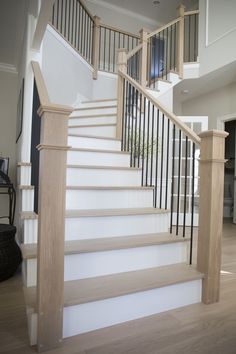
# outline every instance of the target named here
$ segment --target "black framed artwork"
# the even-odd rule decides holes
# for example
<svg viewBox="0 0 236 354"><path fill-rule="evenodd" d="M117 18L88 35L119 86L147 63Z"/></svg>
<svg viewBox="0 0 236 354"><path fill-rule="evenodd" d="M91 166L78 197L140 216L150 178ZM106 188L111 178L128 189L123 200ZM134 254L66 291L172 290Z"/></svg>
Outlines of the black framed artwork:
<svg viewBox="0 0 236 354"><path fill-rule="evenodd" d="M24 79L23 79L18 99L17 106L17 118L16 135L16 143L17 143L20 137L22 132L23 118L23 111L24 93Z"/></svg>

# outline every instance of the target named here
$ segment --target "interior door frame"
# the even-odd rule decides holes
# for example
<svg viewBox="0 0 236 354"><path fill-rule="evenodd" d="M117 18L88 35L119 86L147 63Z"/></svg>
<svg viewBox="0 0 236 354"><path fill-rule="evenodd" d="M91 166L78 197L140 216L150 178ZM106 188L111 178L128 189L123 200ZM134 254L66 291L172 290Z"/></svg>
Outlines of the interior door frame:
<svg viewBox="0 0 236 354"><path fill-rule="evenodd" d="M217 129L219 130L223 130L224 132L225 127L225 123L231 121L235 120L236 122L236 113L234 113L232 114L224 115L217 118ZM235 164L234 181L234 202L233 209L234 207L233 214L233 223L236 224L236 161L235 159ZM235 154L236 152L236 144L235 146Z"/></svg>

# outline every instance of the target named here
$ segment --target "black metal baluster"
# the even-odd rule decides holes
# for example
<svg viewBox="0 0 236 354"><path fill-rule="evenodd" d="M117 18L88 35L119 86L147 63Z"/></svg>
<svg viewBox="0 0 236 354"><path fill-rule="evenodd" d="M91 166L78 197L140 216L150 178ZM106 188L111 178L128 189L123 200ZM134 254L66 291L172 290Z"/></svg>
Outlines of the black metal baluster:
<svg viewBox="0 0 236 354"><path fill-rule="evenodd" d="M134 129L133 131L134 123L134 99L135 101L134 95L135 89L133 85L132 88L132 99L131 103L132 101L131 112L131 137L130 141L131 147L130 152L131 150L130 159L130 166L133 167L133 152L134 148L133 144L134 140Z"/></svg>
<svg viewBox="0 0 236 354"><path fill-rule="evenodd" d="M165 69L165 77L167 81L167 74L168 58L168 27L166 30L166 39L164 43L165 43L166 51L165 50L166 54Z"/></svg>
<svg viewBox="0 0 236 354"><path fill-rule="evenodd" d="M127 151L127 121L128 117L129 103L129 95L130 85L127 80L126 83L126 101L125 118L125 126L124 143L124 151Z"/></svg>
<svg viewBox="0 0 236 354"><path fill-rule="evenodd" d="M151 138L151 158L150 175L150 180L149 185L151 186L153 185L152 181L153 173L153 159L154 143L154 106L152 103L152 121Z"/></svg>
<svg viewBox="0 0 236 354"><path fill-rule="evenodd" d="M167 209L168 197L168 188L169 178L168 177L169 173L169 149L170 127L170 121L168 118L167 123L167 144L166 161L166 182L165 199L165 209Z"/></svg>
<svg viewBox="0 0 236 354"><path fill-rule="evenodd" d="M109 29L108 32L108 70L110 73L111 58L110 60L111 50L111 29Z"/></svg>
<svg viewBox="0 0 236 354"><path fill-rule="evenodd" d="M180 192L181 174L181 148L182 140L181 142L182 137L181 130L179 130L179 153L178 170L178 183L177 200L177 208L176 225L176 235L178 235L179 229L179 220L180 202Z"/></svg>
<svg viewBox="0 0 236 354"><path fill-rule="evenodd" d="M106 56L106 28L103 27L104 31L104 56L103 61L104 61L103 65L103 69L105 72L105 68Z"/></svg>
<svg viewBox="0 0 236 354"><path fill-rule="evenodd" d="M145 126L146 110L146 97L144 97L143 100L143 106L144 104L143 113L143 137L142 154L142 185L143 187L144 179L144 158L145 154L144 156L145 150L144 152L145 148Z"/></svg>
<svg viewBox="0 0 236 354"><path fill-rule="evenodd" d="M102 69L101 60L101 54L102 46L101 35L102 29L100 26L99 31L99 45L100 43L99 48L99 55L98 53L99 57L99 68Z"/></svg>
<svg viewBox="0 0 236 354"><path fill-rule="evenodd" d="M75 1L76 7L76 13L75 17L76 16L75 31L75 47L78 51L78 26L79 22L78 15L78 3L79 2Z"/></svg>
<svg viewBox="0 0 236 354"><path fill-rule="evenodd" d="M193 61L197 61L197 16L195 13L194 18L194 56Z"/></svg>
<svg viewBox="0 0 236 354"><path fill-rule="evenodd" d="M177 25L175 22L175 33L174 48L174 69L176 72L176 55L177 49L176 51L177 43Z"/></svg>
<svg viewBox="0 0 236 354"><path fill-rule="evenodd" d="M138 112L138 92L136 89L136 100L135 105L136 103L135 112L135 134L134 138L135 136L134 145L134 167L136 167L137 153L137 128Z"/></svg>
<svg viewBox="0 0 236 354"><path fill-rule="evenodd" d="M157 118L156 134L157 144L158 146L156 150L156 159L155 164L156 162L155 171L155 181L154 198L154 206L156 209L157 205L157 192L158 174L158 166L159 160L158 162L159 146L159 109L157 109Z"/></svg>
<svg viewBox="0 0 236 354"><path fill-rule="evenodd" d="M79 26L78 31L78 49L81 54L82 52L82 38L81 36L82 32L81 28L82 30L82 12L80 2L78 2L79 8L79 24L78 28Z"/></svg>
<svg viewBox="0 0 236 354"><path fill-rule="evenodd" d="M147 144L146 151L147 149L146 164L146 182L145 184L147 187L148 183L148 169L149 165L148 167L149 153L149 137L150 121L150 101L148 101L148 108L147 125Z"/></svg>
<svg viewBox="0 0 236 354"><path fill-rule="evenodd" d="M192 143L192 188L191 195L192 193L191 208L191 220L190 237L190 265L192 264L192 260L193 244L193 236L194 218L194 191L195 173L195 143Z"/></svg>
<svg viewBox="0 0 236 354"><path fill-rule="evenodd" d="M187 194L187 176L188 158L188 138L186 135L185 144L186 144L185 151L185 175L184 179L185 183L184 188L184 207L183 224L183 237L185 237L186 223L186 212Z"/></svg>
<svg viewBox="0 0 236 354"><path fill-rule="evenodd" d="M162 196L163 178L163 173L164 155L164 143L165 125L165 117L163 112L162 117L162 128L161 141L162 139L161 146L161 162L160 179L160 195L159 208L162 208Z"/></svg>
<svg viewBox="0 0 236 354"><path fill-rule="evenodd" d="M68 32L67 39L71 44L71 38L70 40L71 34L70 28L71 26L71 1L69 1L68 12Z"/></svg>
<svg viewBox="0 0 236 354"><path fill-rule="evenodd" d="M57 0L57 10L56 23L56 27L59 31L59 3Z"/></svg>
<svg viewBox="0 0 236 354"><path fill-rule="evenodd" d="M173 219L174 195L174 191L175 171L175 129L176 131L175 125L173 125L173 129L172 148L172 176L171 193L171 204L170 221L170 233L172 233L173 227Z"/></svg>
<svg viewBox="0 0 236 354"><path fill-rule="evenodd" d="M157 43L156 38L156 34L155 37L153 38L155 38L154 42L153 51L154 55L153 53L154 64L153 62L154 66L154 71L153 86L154 90L156 86L156 58L158 62L158 69L157 78L159 75L159 67L158 52L158 48L155 47L157 47L156 45ZM157 59L156 57L157 55ZM152 77L151 78L152 80Z"/></svg>
<svg viewBox="0 0 236 354"><path fill-rule="evenodd" d="M115 72L115 58L116 44L116 33L114 30L113 34L114 32L113 41L113 72Z"/></svg>
<svg viewBox="0 0 236 354"><path fill-rule="evenodd" d="M140 167L140 163L141 147L140 149L141 145L141 124L142 110L142 106L143 98L141 93L140 92L140 96L139 113L139 127L138 140L139 138L138 147L138 167Z"/></svg>
<svg viewBox="0 0 236 354"><path fill-rule="evenodd" d="M127 130L128 138L128 142L127 140L128 147L128 151L130 151L130 137L131 139L130 134L130 121L131 113L132 107L131 109L132 101L132 88L130 83L129 86L130 84L129 91L129 99L128 106L129 110L128 121L128 132Z"/></svg>
<svg viewBox="0 0 236 354"><path fill-rule="evenodd" d="M126 103L126 98L125 83L125 79L122 79L123 83L123 97L122 104L123 102L122 109L122 125L121 130L122 134L121 145L121 149L123 152L124 142L124 137L125 121L124 123L125 119L125 115Z"/></svg>
<svg viewBox="0 0 236 354"><path fill-rule="evenodd" d="M189 20L189 35L188 33L189 37L189 44L188 42L189 48L189 52L188 50L189 56L189 60L188 60L190 63L191 55L191 16L188 16Z"/></svg>
<svg viewBox="0 0 236 354"><path fill-rule="evenodd" d="M171 71L172 69L172 30L173 24L170 28L170 67L169 67Z"/></svg>
<svg viewBox="0 0 236 354"><path fill-rule="evenodd" d="M64 37L67 38L67 6L68 2L69 1L65 0L65 11L64 26Z"/></svg>
<svg viewBox="0 0 236 354"><path fill-rule="evenodd" d="M55 3L53 4L52 17L52 24L54 27L54 23L55 19L54 20L55 12Z"/></svg>
<svg viewBox="0 0 236 354"><path fill-rule="evenodd" d="M81 17L82 15L81 24L81 52L84 57L84 10L82 6L81 8Z"/></svg>

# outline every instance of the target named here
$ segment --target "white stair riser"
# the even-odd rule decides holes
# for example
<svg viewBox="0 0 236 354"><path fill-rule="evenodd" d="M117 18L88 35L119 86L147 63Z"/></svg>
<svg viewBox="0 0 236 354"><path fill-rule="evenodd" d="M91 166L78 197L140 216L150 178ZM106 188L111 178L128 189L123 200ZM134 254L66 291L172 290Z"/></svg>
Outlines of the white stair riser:
<svg viewBox="0 0 236 354"><path fill-rule="evenodd" d="M169 225L169 213L162 213L158 214L114 216L92 217L66 218L65 225L65 239L67 240L86 239L116 236L135 235L149 233L167 232Z"/></svg>
<svg viewBox="0 0 236 354"><path fill-rule="evenodd" d="M70 127L68 129L69 134L73 134L92 135L104 137L108 137L115 138L116 134L116 126L93 126L89 127L78 127L74 128Z"/></svg>
<svg viewBox="0 0 236 354"><path fill-rule="evenodd" d="M179 77L179 75L175 73L170 72L167 77L167 78L170 82L171 80L172 86L174 86L180 82L181 80Z"/></svg>
<svg viewBox="0 0 236 354"><path fill-rule="evenodd" d="M171 83L159 80L158 79L157 87L160 92L163 93L170 89L172 86L172 84Z"/></svg>
<svg viewBox="0 0 236 354"><path fill-rule="evenodd" d="M167 244L144 247L133 248L90 253L70 255L65 256L65 261L64 280L67 281L79 279L83 279L93 277L124 272L132 271L173 264L187 262L187 242L179 242L177 243ZM24 262L25 272L25 286L36 286L37 268L37 263L36 259L31 259Z"/></svg>
<svg viewBox="0 0 236 354"><path fill-rule="evenodd" d="M31 190L24 189L22 190L21 199L21 211L24 212L33 211L34 207L34 190L30 189Z"/></svg>
<svg viewBox="0 0 236 354"><path fill-rule="evenodd" d="M101 169L71 168L67 168L67 185L70 186L140 186L141 180L141 171L137 170L130 170L132 169L124 170Z"/></svg>
<svg viewBox="0 0 236 354"><path fill-rule="evenodd" d="M69 337L78 334L84 333L101 328L103 328L128 321L152 315L191 304L198 303L201 301L201 280L197 280L195 281L187 282L151 290L99 301L64 308L64 326L63 337Z"/></svg>
<svg viewBox="0 0 236 354"><path fill-rule="evenodd" d="M18 166L17 171L17 184L20 185L30 185L31 183L31 166Z"/></svg>
<svg viewBox="0 0 236 354"><path fill-rule="evenodd" d="M97 101L85 103L82 102L80 105L80 108L90 108L90 107L94 108L99 107L112 106L117 105L117 101L115 98L114 100L104 101Z"/></svg>
<svg viewBox="0 0 236 354"><path fill-rule="evenodd" d="M67 156L67 164L78 165L78 164L85 165L93 165L110 166L125 167L129 167L130 163L130 155L128 154L124 154L100 152L78 151L68 151Z"/></svg>
<svg viewBox="0 0 236 354"><path fill-rule="evenodd" d="M99 117L81 118L77 118L69 119L69 126L80 125L100 124L116 124L117 119L116 116L116 115L112 116L105 117Z"/></svg>
<svg viewBox="0 0 236 354"><path fill-rule="evenodd" d="M114 150L121 151L121 142L116 140L111 140L101 139L82 137L77 137L69 136L68 139L68 145L75 148L83 148L111 150Z"/></svg>
<svg viewBox="0 0 236 354"><path fill-rule="evenodd" d="M87 116L105 114L116 114L117 112L117 107L115 107L109 108L111 107L101 108L97 109L95 106L94 108L82 110L76 110L72 113L70 117L74 117Z"/></svg>
<svg viewBox="0 0 236 354"><path fill-rule="evenodd" d="M67 190L66 195L66 209L72 210L75 209L103 209L128 208L149 207L153 207L153 190L147 190L142 190Z"/></svg>
<svg viewBox="0 0 236 354"><path fill-rule="evenodd" d="M37 243L38 225L38 219L25 219L23 223L23 232L24 238L23 243L28 244L33 243Z"/></svg>
<svg viewBox="0 0 236 354"><path fill-rule="evenodd" d="M63 327L63 336L64 338L111 326L117 324L156 314L177 308L201 302L202 280L196 280L164 287L117 297L64 308ZM36 344L37 322L37 314L32 312L30 319L28 315L28 323L31 324L30 330L31 336L31 345Z"/></svg>

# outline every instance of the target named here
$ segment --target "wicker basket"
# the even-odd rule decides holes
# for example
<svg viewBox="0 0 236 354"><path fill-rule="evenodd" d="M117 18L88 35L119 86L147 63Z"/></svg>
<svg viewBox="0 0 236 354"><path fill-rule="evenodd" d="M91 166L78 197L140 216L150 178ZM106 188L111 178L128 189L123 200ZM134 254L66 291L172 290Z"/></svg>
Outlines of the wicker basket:
<svg viewBox="0 0 236 354"><path fill-rule="evenodd" d="M0 281L6 280L7 279L14 275L16 271L22 260L21 252L19 247L16 242L15 239L16 228L14 226L6 224L0 224Z"/></svg>

